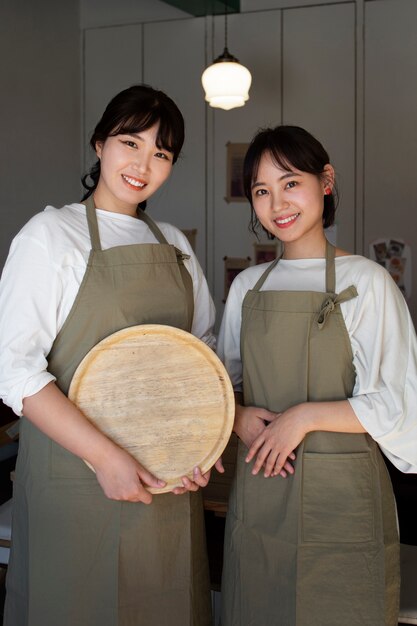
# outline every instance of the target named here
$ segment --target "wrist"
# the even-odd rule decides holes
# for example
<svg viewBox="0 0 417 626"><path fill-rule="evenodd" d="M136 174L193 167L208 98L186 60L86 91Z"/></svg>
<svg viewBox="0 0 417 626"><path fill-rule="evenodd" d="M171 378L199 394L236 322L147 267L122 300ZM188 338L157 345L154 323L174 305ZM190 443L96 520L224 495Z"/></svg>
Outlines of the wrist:
<svg viewBox="0 0 417 626"><path fill-rule="evenodd" d="M298 422L301 429L305 436L309 433L313 431L318 430L316 422L316 413L314 409L314 403L310 402L306 402L298 405Z"/></svg>

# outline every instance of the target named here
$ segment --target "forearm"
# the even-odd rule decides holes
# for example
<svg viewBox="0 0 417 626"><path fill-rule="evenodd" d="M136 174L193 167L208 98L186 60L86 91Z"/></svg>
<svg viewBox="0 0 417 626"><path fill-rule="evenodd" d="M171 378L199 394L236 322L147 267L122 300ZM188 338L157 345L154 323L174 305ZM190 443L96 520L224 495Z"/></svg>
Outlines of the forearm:
<svg viewBox="0 0 417 626"><path fill-rule="evenodd" d="M296 411L299 418L302 422L306 433L314 431L322 431L348 433L364 433L366 431L356 416L350 404L346 399L341 401L323 402L306 402L289 409L289 411Z"/></svg>
<svg viewBox="0 0 417 626"><path fill-rule="evenodd" d="M54 383L49 383L36 394L26 397L23 401L23 414L44 433L53 440L77 456L86 460L94 467L100 465L116 446L90 422L85 417L82 413L59 389Z"/></svg>
<svg viewBox="0 0 417 626"><path fill-rule="evenodd" d="M246 460L248 462L257 457L252 472L256 475L264 465L264 477L280 474L287 459L293 452L309 432L320 431L347 433L362 433L366 432L360 423L347 400L329 402L305 402L294 406L277 415L255 440L250 447Z"/></svg>

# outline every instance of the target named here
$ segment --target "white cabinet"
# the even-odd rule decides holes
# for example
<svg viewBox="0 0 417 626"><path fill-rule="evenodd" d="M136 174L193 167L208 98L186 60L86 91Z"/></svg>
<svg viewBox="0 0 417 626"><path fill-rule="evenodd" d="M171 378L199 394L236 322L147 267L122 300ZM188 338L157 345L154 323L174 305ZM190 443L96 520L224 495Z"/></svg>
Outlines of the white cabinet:
<svg viewBox="0 0 417 626"><path fill-rule="evenodd" d="M196 252L209 280L220 319L223 311L224 281L224 257L253 257L253 236L248 230L250 211L247 202L226 202L226 143L248 143L258 128L283 123L303 126L323 142L336 169L341 199L336 216L338 245L350 251L368 254L369 241L378 237L401 237L413 246L417 237L417 188L415 170L417 158L417 39L415 35L417 0L384 0L311 3L303 1L297 9L292 2L271 2L267 6L228 16L228 48L250 70L253 78L249 101L243 108L226 111L212 109L205 104L201 81L202 70L222 53L224 45L224 16L156 21L140 24L85 30L84 59L84 132L86 144L99 114L112 94L133 83L143 81L165 91L177 102L185 117L186 137L183 154L166 184L149 203L149 210L157 219L169 221L181 228L198 230ZM417 298L415 293L409 306L417 318Z"/></svg>
<svg viewBox="0 0 417 626"><path fill-rule="evenodd" d="M151 23L144 26L144 81L149 84L166 92L178 105L184 117L186 137L182 153L167 182L149 203L150 214L157 219L171 223L182 229L197 229L196 246L197 255L204 269L206 265L206 223L207 215L206 192L206 136L205 121L206 111L200 78L205 62L205 19L190 19Z"/></svg>
<svg viewBox="0 0 417 626"><path fill-rule="evenodd" d="M95 156L88 146L91 135L105 108L111 98L121 90L142 81L142 25L129 25L127 26L88 29L84 31L83 96L83 106L84 170L88 169L95 160Z"/></svg>
<svg viewBox="0 0 417 626"><path fill-rule="evenodd" d="M341 5L318 6L284 11L283 20L283 120L285 124L295 124L303 127L319 139L329 153L331 162L335 168L340 197L340 203L336 213L337 235L337 245L349 251L354 251L355 219L355 7L353 2Z"/></svg>
<svg viewBox="0 0 417 626"><path fill-rule="evenodd" d="M413 0L379 0L366 3L365 24L365 157L364 184L365 196L364 229L365 253L368 252L369 243L378 238L402 238L410 245L413 256L412 274L414 283L412 296L409 304L415 323L417 319L417 290L415 278L417 273L417 38L416 34L417 14L417 2Z"/></svg>

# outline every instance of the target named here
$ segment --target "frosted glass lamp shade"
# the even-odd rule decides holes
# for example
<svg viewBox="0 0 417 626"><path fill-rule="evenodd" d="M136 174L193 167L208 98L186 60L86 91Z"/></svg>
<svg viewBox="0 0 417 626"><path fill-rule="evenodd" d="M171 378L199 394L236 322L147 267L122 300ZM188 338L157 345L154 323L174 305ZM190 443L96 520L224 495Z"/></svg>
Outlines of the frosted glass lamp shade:
<svg viewBox="0 0 417 626"><path fill-rule="evenodd" d="M236 61L223 60L220 56L212 65L205 69L202 76L202 83L205 93L205 100L209 102L210 106L227 110L237 107L243 106L249 98L249 90L252 78L248 69Z"/></svg>

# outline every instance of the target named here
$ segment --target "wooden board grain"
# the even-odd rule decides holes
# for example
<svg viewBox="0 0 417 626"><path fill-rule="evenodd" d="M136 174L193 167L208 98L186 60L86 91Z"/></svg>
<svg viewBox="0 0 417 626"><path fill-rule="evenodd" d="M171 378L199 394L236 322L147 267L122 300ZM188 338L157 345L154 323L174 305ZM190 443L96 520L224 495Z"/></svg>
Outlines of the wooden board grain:
<svg viewBox="0 0 417 626"><path fill-rule="evenodd" d="M97 344L86 356L76 370L69 389L69 397L94 424L139 461L150 471L168 483L163 489L148 489L153 493L165 492L182 485L181 476L192 477L193 468L198 465L203 473L209 470L222 453L230 437L234 416L234 396L231 382L221 361L207 345L189 333L169 326L159 325L140 325L118 331Z"/></svg>

